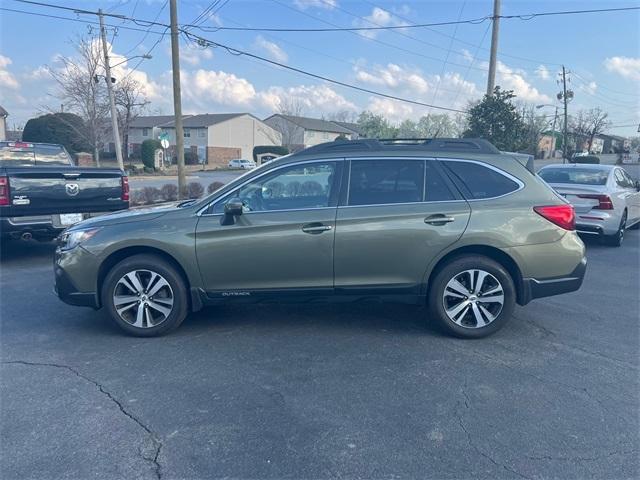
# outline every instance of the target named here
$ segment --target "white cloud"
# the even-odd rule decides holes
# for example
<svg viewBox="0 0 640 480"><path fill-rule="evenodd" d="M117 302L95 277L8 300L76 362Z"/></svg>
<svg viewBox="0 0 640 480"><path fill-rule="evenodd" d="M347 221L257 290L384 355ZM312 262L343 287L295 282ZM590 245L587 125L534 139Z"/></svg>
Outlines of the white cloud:
<svg viewBox="0 0 640 480"><path fill-rule="evenodd" d="M19 84L17 80L13 74L9 72L8 67L13 63L10 58L2 55L0 55L0 87L9 88L15 90L19 89Z"/></svg>
<svg viewBox="0 0 640 480"><path fill-rule="evenodd" d="M595 81L591 81L587 84L583 84L578 87L581 90L591 95L595 94L595 93L597 89L597 84Z"/></svg>
<svg viewBox="0 0 640 480"><path fill-rule="evenodd" d="M249 106L256 96L256 91L254 87L248 80L238 77L231 73L227 73L223 71L215 71L200 69L193 72L181 71L182 92L183 96L187 99L197 108L205 108L212 103L233 106Z"/></svg>
<svg viewBox="0 0 640 480"><path fill-rule="evenodd" d="M307 86L303 85L287 88L276 86L271 87L265 91L258 93L260 105L276 112L282 99L293 100L303 106L305 115L314 116L318 116L344 110L357 111L358 107L352 102L348 100L342 95L338 93L329 86L325 84Z"/></svg>
<svg viewBox="0 0 640 480"><path fill-rule="evenodd" d="M384 86L390 89L414 93L424 94L428 92L430 88L428 81L417 71L406 68L389 62L386 66L375 66L372 72L364 70L361 65L357 65L354 69L356 73L356 77L358 81L372 85L379 86Z"/></svg>
<svg viewBox="0 0 640 480"><path fill-rule="evenodd" d="M470 63L474 61L474 57L469 50L465 49L462 49L461 52L463 59Z"/></svg>
<svg viewBox="0 0 640 480"><path fill-rule="evenodd" d="M414 108L410 105L403 102L385 98L375 97L370 97L369 103L366 109L376 114L382 115L393 123L397 123L405 119L410 118L416 119L419 115L414 112Z"/></svg>
<svg viewBox="0 0 640 480"><path fill-rule="evenodd" d="M608 58L604 61L604 65L607 70L618 74L625 78L633 80L640 80L640 58L635 58L620 56L613 56L615 57Z"/></svg>
<svg viewBox="0 0 640 480"><path fill-rule="evenodd" d="M550 77L550 73L548 69L545 65L539 65L535 71L537 77L543 80L548 80Z"/></svg>
<svg viewBox="0 0 640 480"><path fill-rule="evenodd" d="M399 26L407 25L408 24L388 11L378 7L374 7L371 13L367 16L362 18L364 19L355 21L354 25L358 27L376 27ZM381 30L368 30L366 31L361 31L360 34L369 38L375 38L380 31Z"/></svg>
<svg viewBox="0 0 640 480"><path fill-rule="evenodd" d="M309 8L318 8L330 10L335 8L337 5L337 0L294 0L294 4L303 10Z"/></svg>
<svg viewBox="0 0 640 480"><path fill-rule="evenodd" d="M287 54L280 46L273 42L267 40L261 36L256 37L256 46L263 50L267 52L272 59L284 64L289 59Z"/></svg>
<svg viewBox="0 0 640 480"><path fill-rule="evenodd" d="M535 103L547 103L551 102L551 98L547 95L542 93L536 88L525 78L526 74L521 70L516 70L498 61L496 70L497 74L497 82L503 90L512 90L519 100ZM485 61L484 66L489 66Z"/></svg>
<svg viewBox="0 0 640 480"><path fill-rule="evenodd" d="M193 43L182 43L180 46L180 62L186 64L193 66L198 66L202 61L212 59L213 55L212 49L207 47L201 47ZM169 42L166 42L165 47L165 51L168 56L171 56L171 46Z"/></svg>
<svg viewBox="0 0 640 480"><path fill-rule="evenodd" d="M51 75L49 69L44 66L39 66L33 70L23 75L28 80L42 80L51 79Z"/></svg>

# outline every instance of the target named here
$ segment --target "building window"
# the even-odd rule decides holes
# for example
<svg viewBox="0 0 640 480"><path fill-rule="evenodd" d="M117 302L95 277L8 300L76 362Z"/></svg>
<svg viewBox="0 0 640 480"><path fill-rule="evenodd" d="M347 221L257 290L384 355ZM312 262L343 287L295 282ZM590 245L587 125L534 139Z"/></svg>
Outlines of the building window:
<svg viewBox="0 0 640 480"><path fill-rule="evenodd" d="M183 135L185 138L189 138L191 137L191 133L190 130L186 129L184 129L183 134Z"/></svg>
<svg viewBox="0 0 640 480"><path fill-rule="evenodd" d="M149 133L149 129L147 128L143 128L142 131L142 136L144 137L148 137Z"/></svg>
<svg viewBox="0 0 640 480"><path fill-rule="evenodd" d="M206 137L206 130L204 129L199 129L198 131L198 135L201 139L202 138Z"/></svg>

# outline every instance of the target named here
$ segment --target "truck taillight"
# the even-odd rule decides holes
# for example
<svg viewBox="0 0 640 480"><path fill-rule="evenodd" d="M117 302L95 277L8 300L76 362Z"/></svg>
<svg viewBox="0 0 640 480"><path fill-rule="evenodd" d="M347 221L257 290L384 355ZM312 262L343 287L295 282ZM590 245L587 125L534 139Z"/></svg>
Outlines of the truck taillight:
<svg viewBox="0 0 640 480"><path fill-rule="evenodd" d="M124 201L129 201L130 193L128 177L127 176L123 176L121 182L122 180L122 191L121 200Z"/></svg>
<svg viewBox="0 0 640 480"><path fill-rule="evenodd" d="M592 208L603 210L614 210L612 199L608 195L602 194L579 194L578 198L598 200L599 204Z"/></svg>
<svg viewBox="0 0 640 480"><path fill-rule="evenodd" d="M10 204L9 199L9 184L8 177L4 176L0 176L0 206L6 206Z"/></svg>

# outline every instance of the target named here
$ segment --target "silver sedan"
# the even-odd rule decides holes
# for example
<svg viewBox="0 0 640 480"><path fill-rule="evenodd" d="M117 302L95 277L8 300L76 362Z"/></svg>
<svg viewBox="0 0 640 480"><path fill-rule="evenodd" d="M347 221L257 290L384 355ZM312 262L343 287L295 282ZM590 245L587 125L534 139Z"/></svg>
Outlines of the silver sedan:
<svg viewBox="0 0 640 480"><path fill-rule="evenodd" d="M609 245L620 246L624 238L625 229L640 227L640 182L634 181L624 169L618 166L594 164L552 164L541 169L537 174L558 193L574 206L576 214L576 229L580 234L601 236Z"/></svg>

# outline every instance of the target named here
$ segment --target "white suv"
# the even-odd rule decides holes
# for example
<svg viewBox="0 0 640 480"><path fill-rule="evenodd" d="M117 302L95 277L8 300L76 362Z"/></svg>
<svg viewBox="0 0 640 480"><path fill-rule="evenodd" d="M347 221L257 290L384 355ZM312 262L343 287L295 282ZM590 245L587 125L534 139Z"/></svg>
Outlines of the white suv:
<svg viewBox="0 0 640 480"><path fill-rule="evenodd" d="M255 168L256 168L256 164L253 160L239 159L234 159L228 162L229 169L230 168L234 168L245 169L249 170Z"/></svg>

